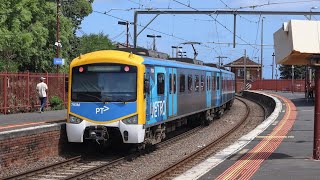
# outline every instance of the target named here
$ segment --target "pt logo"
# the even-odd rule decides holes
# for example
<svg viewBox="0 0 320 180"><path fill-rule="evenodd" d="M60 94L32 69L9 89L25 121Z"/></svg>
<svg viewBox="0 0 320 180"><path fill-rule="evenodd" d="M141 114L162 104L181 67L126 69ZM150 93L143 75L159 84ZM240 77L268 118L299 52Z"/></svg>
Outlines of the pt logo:
<svg viewBox="0 0 320 180"><path fill-rule="evenodd" d="M110 109L106 106L101 107L103 108L96 108L96 114L102 114L106 111Z"/></svg>

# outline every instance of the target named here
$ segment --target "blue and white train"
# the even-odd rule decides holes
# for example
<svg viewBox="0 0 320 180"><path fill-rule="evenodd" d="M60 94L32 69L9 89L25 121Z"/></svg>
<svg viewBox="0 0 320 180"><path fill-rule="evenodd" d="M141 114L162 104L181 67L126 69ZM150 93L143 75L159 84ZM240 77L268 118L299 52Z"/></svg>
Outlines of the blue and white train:
<svg viewBox="0 0 320 180"><path fill-rule="evenodd" d="M142 145L149 144L156 144L165 138L167 133L173 131L177 128L184 125L196 123L207 123L211 121L216 117L220 117L224 110L229 109L234 101L235 93L235 76L231 72L207 66L160 59L136 55L131 53L113 50L107 50L94 52L82 55L73 60L70 66L68 116L66 127L69 142L76 142L81 143L85 140L107 141L115 137L120 137L124 143L129 143Z"/></svg>

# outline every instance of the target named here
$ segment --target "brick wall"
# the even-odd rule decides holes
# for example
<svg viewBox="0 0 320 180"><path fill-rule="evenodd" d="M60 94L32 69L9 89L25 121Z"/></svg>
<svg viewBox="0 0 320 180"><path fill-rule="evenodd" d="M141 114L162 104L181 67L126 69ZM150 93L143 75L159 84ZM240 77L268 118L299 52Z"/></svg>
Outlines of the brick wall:
<svg viewBox="0 0 320 180"><path fill-rule="evenodd" d="M17 130L2 132L0 132L0 169L4 169L15 166L26 164L40 160L49 157L56 156L66 148L67 142L65 127L65 123L55 124L45 125L40 128L38 127L34 127L26 128L22 130Z"/></svg>

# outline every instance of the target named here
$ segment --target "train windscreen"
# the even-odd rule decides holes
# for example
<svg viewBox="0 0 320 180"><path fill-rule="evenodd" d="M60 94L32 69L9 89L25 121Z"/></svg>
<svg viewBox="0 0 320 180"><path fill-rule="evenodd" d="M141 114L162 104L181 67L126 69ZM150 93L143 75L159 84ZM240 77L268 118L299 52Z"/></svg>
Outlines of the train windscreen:
<svg viewBox="0 0 320 180"><path fill-rule="evenodd" d="M137 95L137 68L134 66L118 64L93 64L91 65L87 65L75 67L72 70L72 74L71 101L76 102L131 102L136 101Z"/></svg>

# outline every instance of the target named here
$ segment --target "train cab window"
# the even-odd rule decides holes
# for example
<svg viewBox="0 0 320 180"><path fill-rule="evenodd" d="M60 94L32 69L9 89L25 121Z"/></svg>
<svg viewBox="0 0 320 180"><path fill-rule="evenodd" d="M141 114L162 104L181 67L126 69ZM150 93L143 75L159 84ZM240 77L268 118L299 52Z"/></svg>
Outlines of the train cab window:
<svg viewBox="0 0 320 180"><path fill-rule="evenodd" d="M199 76L197 75L195 75L195 92L199 92L199 87L200 89L199 84Z"/></svg>
<svg viewBox="0 0 320 180"><path fill-rule="evenodd" d="M201 91L204 91L205 83L204 79L204 75L202 75L201 78Z"/></svg>
<svg viewBox="0 0 320 180"><path fill-rule="evenodd" d="M220 79L220 77L218 77L216 78L217 82L216 80L217 84L217 90L221 89L220 88L220 83L219 85Z"/></svg>
<svg viewBox="0 0 320 180"><path fill-rule="evenodd" d="M164 73L158 73L157 76L157 91L158 95L164 94L165 84L165 78Z"/></svg>
<svg viewBox="0 0 320 180"><path fill-rule="evenodd" d="M180 87L179 85L180 89L179 91L181 92L185 92L185 76L186 75L182 74L180 76Z"/></svg>
<svg viewBox="0 0 320 180"><path fill-rule="evenodd" d="M188 91L191 92L192 92L193 87L191 86L193 86L192 75L188 75Z"/></svg>

